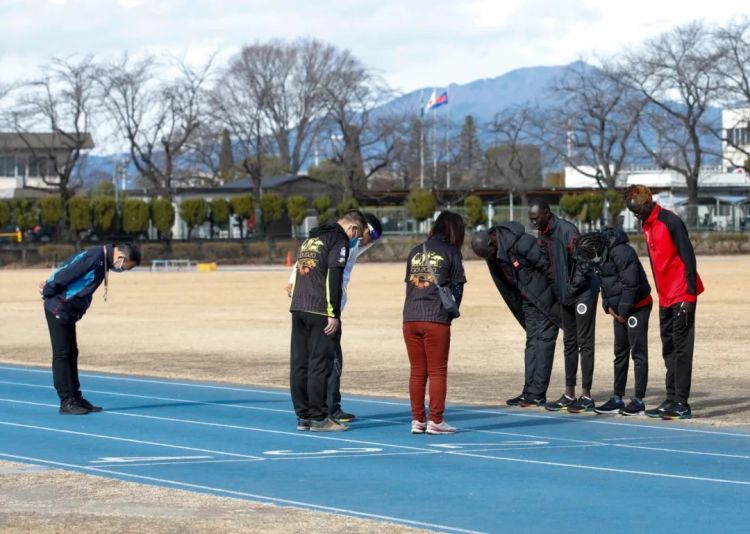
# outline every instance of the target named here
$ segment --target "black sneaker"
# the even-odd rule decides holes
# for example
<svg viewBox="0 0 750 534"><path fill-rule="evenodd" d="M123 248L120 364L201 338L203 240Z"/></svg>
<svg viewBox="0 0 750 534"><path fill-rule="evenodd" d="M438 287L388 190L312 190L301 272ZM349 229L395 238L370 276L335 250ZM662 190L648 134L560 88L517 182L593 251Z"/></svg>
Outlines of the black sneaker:
<svg viewBox="0 0 750 534"><path fill-rule="evenodd" d="M312 432L336 432L345 431L349 428L347 426L336 422L329 418L324 419L319 421L311 420L309 430Z"/></svg>
<svg viewBox="0 0 750 534"><path fill-rule="evenodd" d="M593 409L598 414L618 414L622 410L626 408L624 401L620 398L615 397L611 397L608 401L603 404Z"/></svg>
<svg viewBox="0 0 750 534"><path fill-rule="evenodd" d="M86 399L84 397L80 397L77 399L79 404L84 408L90 412L100 412L104 409L102 407L94 405Z"/></svg>
<svg viewBox="0 0 750 534"><path fill-rule="evenodd" d="M566 408L569 413L573 413L592 412L595 408L595 404L593 399L585 396L581 396L577 399Z"/></svg>
<svg viewBox="0 0 750 534"><path fill-rule="evenodd" d="M689 419L693 416L689 404L685 403L675 402L668 407L663 410L661 414L661 418L666 420Z"/></svg>
<svg viewBox="0 0 750 534"><path fill-rule="evenodd" d="M525 400L526 396L525 392L521 394L513 398L507 400L506 403L509 406L520 406L521 402Z"/></svg>
<svg viewBox="0 0 750 534"><path fill-rule="evenodd" d="M622 409L620 413L625 416L639 415L645 412L645 405L642 399L633 397L629 404Z"/></svg>
<svg viewBox="0 0 750 534"><path fill-rule="evenodd" d="M531 394L527 394L521 401L518 406L523 407L540 407L546 405L546 397L539 396Z"/></svg>
<svg viewBox="0 0 750 534"><path fill-rule="evenodd" d="M567 410L567 407L575 401L575 397L569 397L564 394L557 401L545 404L545 409L549 411L563 411Z"/></svg>
<svg viewBox="0 0 750 534"><path fill-rule="evenodd" d="M357 417L353 414L347 413L340 410L334 414L330 416L333 420L339 423L347 423L352 421Z"/></svg>
<svg viewBox="0 0 750 534"><path fill-rule="evenodd" d="M667 399L660 404L660 405L655 408L645 411L645 415L652 418L660 418L664 410L670 407L673 403L673 400Z"/></svg>
<svg viewBox="0 0 750 534"><path fill-rule="evenodd" d="M297 421L297 430L300 431L309 431L310 429L310 420L308 419L298 418Z"/></svg>
<svg viewBox="0 0 750 534"><path fill-rule="evenodd" d="M62 414L77 415L81 415L88 414L89 410L82 406L77 400L78 399L73 398L61 402L59 413Z"/></svg>

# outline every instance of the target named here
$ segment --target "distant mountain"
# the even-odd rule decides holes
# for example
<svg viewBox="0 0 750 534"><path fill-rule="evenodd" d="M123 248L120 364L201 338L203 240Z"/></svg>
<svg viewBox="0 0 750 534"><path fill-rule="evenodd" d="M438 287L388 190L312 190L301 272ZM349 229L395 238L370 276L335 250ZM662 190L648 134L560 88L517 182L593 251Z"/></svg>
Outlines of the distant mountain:
<svg viewBox="0 0 750 534"><path fill-rule="evenodd" d="M477 80L466 84L451 84L447 87L435 88L438 95L447 89L449 104L438 109L436 113L444 115L449 113L452 121L460 124L466 115L472 115L481 125L491 122L497 113L507 108L528 103L539 102L542 106L551 104L548 91L556 80L569 68L581 65L586 69L596 69L592 66L579 62L568 65L558 66L545 66L522 68L511 71L495 78ZM384 105L381 109L413 109L415 114L419 113L421 102L428 100L434 88L430 87L415 90Z"/></svg>

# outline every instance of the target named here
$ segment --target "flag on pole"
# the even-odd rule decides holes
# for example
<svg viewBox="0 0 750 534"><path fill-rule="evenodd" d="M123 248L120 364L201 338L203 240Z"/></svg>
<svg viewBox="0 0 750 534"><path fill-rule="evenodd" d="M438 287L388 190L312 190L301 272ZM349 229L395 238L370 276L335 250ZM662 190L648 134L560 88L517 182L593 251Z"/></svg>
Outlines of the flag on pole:
<svg viewBox="0 0 750 534"><path fill-rule="evenodd" d="M448 104L448 95L447 91L442 92L438 97L434 89L433 92L425 107L425 111L429 111L437 108L443 105Z"/></svg>

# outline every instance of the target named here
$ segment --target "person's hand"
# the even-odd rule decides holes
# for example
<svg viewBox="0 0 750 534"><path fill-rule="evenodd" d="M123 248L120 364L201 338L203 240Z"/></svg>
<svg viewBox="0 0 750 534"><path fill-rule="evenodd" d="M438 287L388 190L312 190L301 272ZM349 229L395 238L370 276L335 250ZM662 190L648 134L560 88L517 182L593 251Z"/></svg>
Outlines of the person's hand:
<svg viewBox="0 0 750 534"><path fill-rule="evenodd" d="M291 298L293 289L293 285L291 284L287 284L289 285L286 285L284 289L285 289L289 297Z"/></svg>
<svg viewBox="0 0 750 534"><path fill-rule="evenodd" d="M327 321L327 325L324 329L324 333L329 336L333 335L338 330L340 322L339 319L329 317Z"/></svg>
<svg viewBox="0 0 750 534"><path fill-rule="evenodd" d="M618 315L612 307L609 307L608 312L613 318L622 324L626 324L626 319L624 316Z"/></svg>
<svg viewBox="0 0 750 534"><path fill-rule="evenodd" d="M677 317L683 319L686 327L690 328L693 324L695 319L695 310L696 306L694 302L685 301L680 303L678 308Z"/></svg>
<svg viewBox="0 0 750 534"><path fill-rule="evenodd" d="M46 281L42 281L38 283L38 288L40 295L44 296L43 295L44 286L46 285Z"/></svg>

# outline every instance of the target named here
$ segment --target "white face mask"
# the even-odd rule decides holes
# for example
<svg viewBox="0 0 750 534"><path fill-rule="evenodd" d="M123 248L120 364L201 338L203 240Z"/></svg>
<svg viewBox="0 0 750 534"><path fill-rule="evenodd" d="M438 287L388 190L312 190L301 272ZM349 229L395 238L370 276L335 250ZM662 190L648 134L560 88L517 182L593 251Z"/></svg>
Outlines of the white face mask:
<svg viewBox="0 0 750 534"><path fill-rule="evenodd" d="M115 272L124 272L124 264L125 258L120 258L114 262L111 270Z"/></svg>

